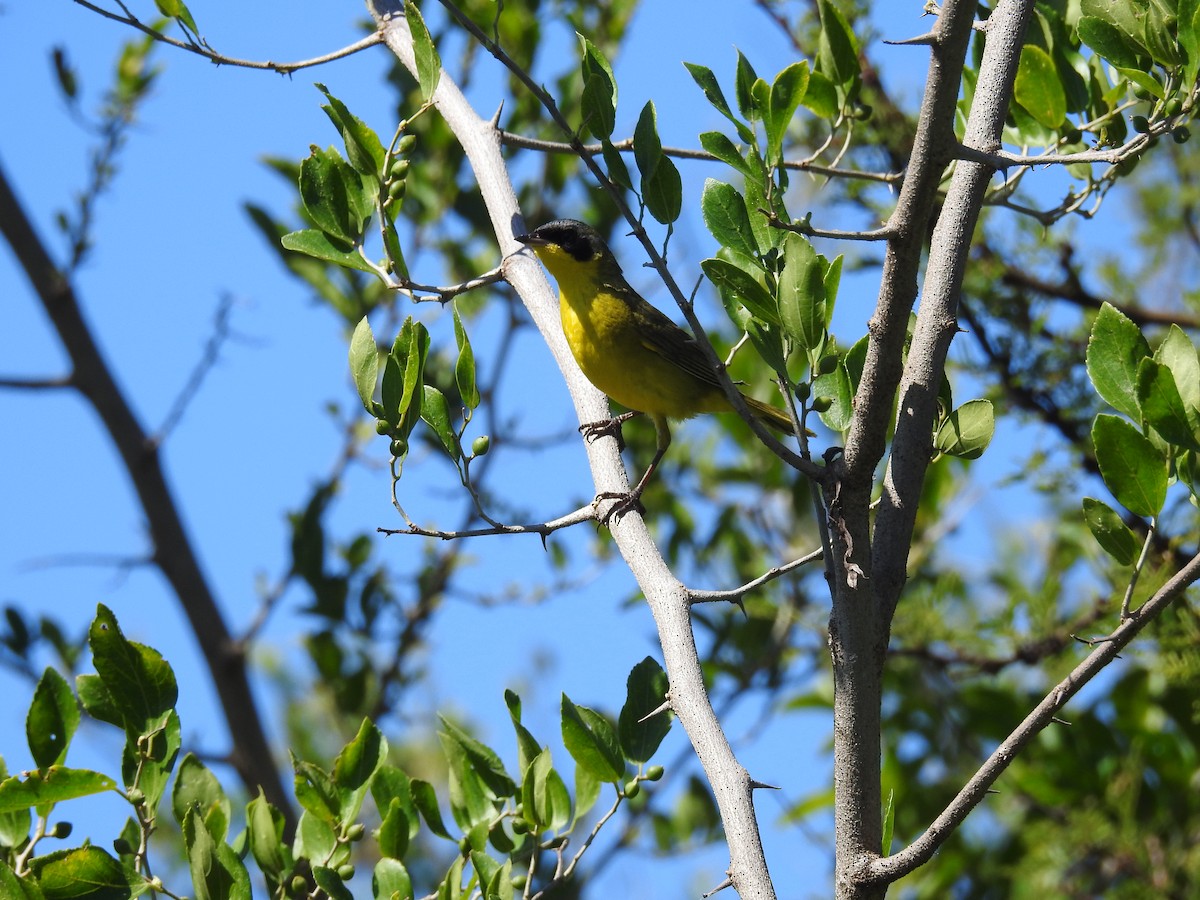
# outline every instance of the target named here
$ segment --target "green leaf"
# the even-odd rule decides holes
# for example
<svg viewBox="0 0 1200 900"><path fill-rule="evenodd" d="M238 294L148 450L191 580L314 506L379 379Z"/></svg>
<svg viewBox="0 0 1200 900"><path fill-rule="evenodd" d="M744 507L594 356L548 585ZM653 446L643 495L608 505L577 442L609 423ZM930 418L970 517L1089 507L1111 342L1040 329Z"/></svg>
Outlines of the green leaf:
<svg viewBox="0 0 1200 900"><path fill-rule="evenodd" d="M330 858L337 846L337 838L331 825L332 817L322 817L306 809L301 814L293 847L295 857L313 860Z"/></svg>
<svg viewBox="0 0 1200 900"><path fill-rule="evenodd" d="M841 360L833 372L819 376L813 381L812 392L814 397L828 397L832 402L827 410L819 414L822 422L832 431L843 434L850 428L853 412L854 386L845 360Z"/></svg>
<svg viewBox="0 0 1200 900"><path fill-rule="evenodd" d="M155 0L156 6L162 14L178 20L184 26L196 36L199 32L196 23L186 4L179 0Z"/></svg>
<svg viewBox="0 0 1200 900"><path fill-rule="evenodd" d="M76 688L81 704L90 716L101 721L124 729L124 720L111 694L99 675L91 674L82 674L76 677Z"/></svg>
<svg viewBox="0 0 1200 900"><path fill-rule="evenodd" d="M450 457L457 462L461 457L461 449L452 425L448 403L443 393L432 385L424 385L421 409L421 418L433 431Z"/></svg>
<svg viewBox="0 0 1200 900"><path fill-rule="evenodd" d="M181 824L189 810L195 810L201 817L206 828L216 841L225 841L233 807L215 775L190 751L180 763L171 798L172 812L177 822Z"/></svg>
<svg viewBox="0 0 1200 900"><path fill-rule="evenodd" d="M251 900L251 891L249 877L242 862L227 844L214 838L205 826L195 809L189 810L182 823L182 832L196 900Z"/></svg>
<svg viewBox="0 0 1200 900"><path fill-rule="evenodd" d="M825 267L823 279L825 298L825 326L827 330L830 326L839 288L844 256L840 255Z"/></svg>
<svg viewBox="0 0 1200 900"><path fill-rule="evenodd" d="M435 45L418 8L412 0L408 0L404 5L405 17L412 34L419 86L423 98L428 102L431 98L439 82L441 71L441 61Z"/></svg>
<svg viewBox="0 0 1200 900"><path fill-rule="evenodd" d="M1195 346L1187 335L1179 326L1172 324L1153 355L1155 359L1169 368L1181 398L1189 413L1189 419L1193 414L1200 413L1200 363Z"/></svg>
<svg viewBox="0 0 1200 900"><path fill-rule="evenodd" d="M1143 59L1138 46L1120 29L1106 20L1096 17L1085 15L1079 19L1077 29L1081 42L1091 48L1107 61L1120 68L1139 69L1143 67Z"/></svg>
<svg viewBox="0 0 1200 900"><path fill-rule="evenodd" d="M839 114L839 106L836 88L831 80L824 74L818 71L811 71L809 75L809 79L806 91L802 100L802 104L820 118L828 120L834 119Z"/></svg>
<svg viewBox="0 0 1200 900"><path fill-rule="evenodd" d="M355 900L353 895L338 875L335 869L329 866L315 865L312 870L314 879L318 886L329 896L330 900Z"/></svg>
<svg viewBox="0 0 1200 900"><path fill-rule="evenodd" d="M618 730L621 748L626 759L634 763L644 763L650 759L670 730L673 714L669 709L648 715L663 705L667 693L668 683L666 674L658 663L648 655L632 669L627 679L627 698L618 718Z"/></svg>
<svg viewBox="0 0 1200 900"><path fill-rule="evenodd" d="M703 149L720 161L749 177L753 177L755 173L733 141L721 132L711 131L700 133L699 139Z"/></svg>
<svg viewBox="0 0 1200 900"><path fill-rule="evenodd" d="M342 101L332 95L324 84L316 83L316 87L329 99L329 104L321 106L333 124L339 131L343 139L349 163L359 173L374 179L377 184L380 180L386 157L386 151L376 133L360 119L352 114Z"/></svg>
<svg viewBox="0 0 1200 900"><path fill-rule="evenodd" d="M411 878L403 864L397 859L385 858L376 863L372 876L372 896L381 900L412 900L414 894Z"/></svg>
<svg viewBox="0 0 1200 900"><path fill-rule="evenodd" d="M451 735L439 730L438 736L448 763L450 808L455 821L464 832L469 832L479 825L486 829L495 814L494 794L483 781L463 745Z"/></svg>
<svg viewBox="0 0 1200 900"><path fill-rule="evenodd" d="M24 780L16 776L9 777L0 782L0 813L19 812L34 807L47 808L53 804L116 789L116 782L104 774L90 770L54 765L47 768L28 772Z"/></svg>
<svg viewBox="0 0 1200 900"><path fill-rule="evenodd" d="M0 858L0 897L4 897L10 900L44 900L44 896L34 879L30 877L19 878L4 860ZM115 894L119 897L129 897L131 893L127 891L123 894Z"/></svg>
<svg viewBox="0 0 1200 900"><path fill-rule="evenodd" d="M349 348L349 364L357 392L367 412L372 412L374 401L374 395L378 381L379 355L378 347L368 319L365 315L357 324L352 335Z"/></svg>
<svg viewBox="0 0 1200 900"><path fill-rule="evenodd" d="M283 842L285 820L281 812L269 803L260 787L257 796L246 805L246 827L247 841L251 854L259 868L271 884L278 884L280 877L284 874L286 866Z"/></svg>
<svg viewBox="0 0 1200 900"><path fill-rule="evenodd" d="M367 792L372 778L385 761L388 753L388 742L376 726L368 719L364 718L356 735L339 753L334 762L332 780L339 792L339 824L344 828L353 823L357 816Z"/></svg>
<svg viewBox="0 0 1200 900"><path fill-rule="evenodd" d="M814 248L802 235L789 231L784 238L784 266L779 278L779 316L785 332L795 345L807 351L815 350L824 340L826 322L824 280L825 271Z"/></svg>
<svg viewBox="0 0 1200 900"><path fill-rule="evenodd" d="M776 372L786 372L786 367L781 328L752 317L745 325L746 333L759 356Z"/></svg>
<svg viewBox="0 0 1200 900"><path fill-rule="evenodd" d="M531 825L530 830L535 836L551 828L550 822L557 817L554 806L555 796L549 788L549 777L553 769L552 757L549 749L544 747L531 761L525 770L522 782L521 798L525 817Z"/></svg>
<svg viewBox="0 0 1200 900"><path fill-rule="evenodd" d="M410 318L404 323L391 352L404 372L403 385L397 411L400 418L399 432L406 438L423 415L425 393L423 385L424 372L430 345L430 337L425 325Z"/></svg>
<svg viewBox="0 0 1200 900"><path fill-rule="evenodd" d="M764 116L764 122L767 138L767 161L769 165L776 165L781 161L783 141L793 116L806 93L809 79L809 66L807 60L786 66L777 76L771 87L767 112Z"/></svg>
<svg viewBox="0 0 1200 900"><path fill-rule="evenodd" d="M739 110L744 117L753 123L760 118L761 112L754 98L752 88L754 83L758 80L754 68L739 49L736 68L735 89L735 97ZM748 142L752 141L752 136L748 136L743 138Z"/></svg>
<svg viewBox="0 0 1200 900"><path fill-rule="evenodd" d="M432 832L436 835L443 838L449 838L449 833L444 824L435 792L431 784L421 779L412 779L410 784L413 802Z"/></svg>
<svg viewBox="0 0 1200 900"><path fill-rule="evenodd" d="M990 401L982 399L968 401L951 413L942 424L934 439L935 449L944 454L964 459L978 459L991 442L995 426L994 410Z"/></svg>
<svg viewBox="0 0 1200 900"><path fill-rule="evenodd" d="M657 132L655 107L653 101L648 101L642 110L635 128L633 139L635 161L644 181L653 175L663 158L660 139Z"/></svg>
<svg viewBox="0 0 1200 900"><path fill-rule="evenodd" d="M419 829L419 813L413 798L411 781L405 772L397 767L385 764L376 773L371 783L371 791L376 807L381 811L387 811L393 801L399 802L408 824L408 841L415 837Z"/></svg>
<svg viewBox="0 0 1200 900"><path fill-rule="evenodd" d="M615 127L615 112L617 100L617 84L610 63L600 50L585 35L577 34L582 48L581 73L583 85L581 104L584 125L599 139L609 139Z"/></svg>
<svg viewBox="0 0 1200 900"><path fill-rule="evenodd" d="M505 700L516 735L518 746L518 767L520 771L524 772L533 758L541 752L541 747L536 739L532 734L521 722L521 704L519 696L507 688L504 693Z"/></svg>
<svg viewBox="0 0 1200 900"><path fill-rule="evenodd" d="M608 139L601 140L602 154L609 179L614 183L628 190L633 190L633 182L620 152L611 143Z"/></svg>
<svg viewBox="0 0 1200 900"><path fill-rule="evenodd" d="M39 770L63 763L71 740L78 726L80 716L75 697L65 679L55 670L48 667L39 680L26 719L26 737L33 759Z"/></svg>
<svg viewBox="0 0 1200 900"><path fill-rule="evenodd" d="M710 178L705 181L701 202L701 209L706 226L719 243L750 257L757 255L758 248L743 197L733 186Z"/></svg>
<svg viewBox="0 0 1200 900"><path fill-rule="evenodd" d="M313 146L308 157L302 161L299 182L301 198L305 210L320 230L326 234L338 249L349 251L362 237L364 223L374 206L374 192L369 192L364 188L361 177L340 155L333 146L325 150Z"/></svg>
<svg viewBox="0 0 1200 900"><path fill-rule="evenodd" d="M1183 403L1170 369L1152 359L1143 359L1139 365L1137 376L1138 398L1147 423L1157 431L1162 438L1170 443L1187 449L1200 450L1192 424Z"/></svg>
<svg viewBox="0 0 1200 900"><path fill-rule="evenodd" d="M457 742L463 749L469 762L489 789L494 798L503 798L513 796L516 791L516 786L506 771L498 755L489 747L476 739L445 717L439 715L439 719L445 731L446 736Z"/></svg>
<svg viewBox="0 0 1200 900"><path fill-rule="evenodd" d="M1092 438L1102 479L1116 500L1136 515L1147 517L1157 516L1165 502L1167 483L1167 464L1161 452L1129 422L1116 416L1102 414L1096 417L1092 430Z"/></svg>
<svg viewBox="0 0 1200 900"><path fill-rule="evenodd" d="M700 265L703 272L722 294L743 305L753 316L762 321L776 325L780 324L779 312L774 299L763 285L758 282L753 275L727 260L718 258L710 258L702 261Z"/></svg>
<svg viewBox="0 0 1200 900"><path fill-rule="evenodd" d="M1085 521L1092 534L1103 549L1120 564L1126 566L1132 565L1136 558L1138 549L1135 537L1116 512L1103 502L1086 496L1081 504Z"/></svg>
<svg viewBox="0 0 1200 900"><path fill-rule="evenodd" d="M89 846L59 851L34 858L29 862L30 871L45 900L68 900L72 898L85 898L89 900L123 900L132 896L132 885L141 881L140 875L134 882L119 861L97 846Z"/></svg>
<svg viewBox="0 0 1200 900"><path fill-rule="evenodd" d="M817 0L821 26L818 56L819 68L838 85L847 88L860 77L857 42L847 21L839 9L828 0Z"/></svg>
<svg viewBox="0 0 1200 900"><path fill-rule="evenodd" d="M22 804L17 809L4 812L0 812L0 847L7 848L15 848L19 846L29 837L32 824L32 817L29 805ZM0 757L0 784L7 780L9 776L3 757ZM0 873L3 872L3 859L0 857Z"/></svg>
<svg viewBox="0 0 1200 900"><path fill-rule="evenodd" d="M670 158L663 156L653 173L648 177L643 177L641 185L643 198L647 208L655 219L662 224L670 224L679 218L682 205L682 187L681 178L677 168Z"/></svg>
<svg viewBox="0 0 1200 900"><path fill-rule="evenodd" d="M578 765L586 767L602 782L617 783L625 776L625 766L616 734L606 719L592 709L574 704L564 692L561 703L562 735L566 748Z"/></svg>
<svg viewBox="0 0 1200 900"><path fill-rule="evenodd" d="M1066 94L1055 63L1046 51L1035 45L1026 45L1022 50L1014 88L1016 101L1040 124L1051 129L1057 129L1065 120L1067 109Z"/></svg>
<svg viewBox="0 0 1200 900"><path fill-rule="evenodd" d="M575 809L573 822L577 823L592 809L599 798L602 782L586 767L577 765L575 769Z"/></svg>
<svg viewBox="0 0 1200 900"><path fill-rule="evenodd" d="M410 845L410 831L411 823L400 798L393 798L390 803L384 810L381 822L376 834L381 856L402 859Z"/></svg>
<svg viewBox="0 0 1200 900"><path fill-rule="evenodd" d="M318 229L303 229L283 235L280 239L281 246L288 250L333 263L340 266L366 272L374 271L357 250L347 250L333 243L327 234Z"/></svg>
<svg viewBox="0 0 1200 900"><path fill-rule="evenodd" d="M89 643L93 656L93 664L124 720L127 732L136 739L160 728L163 715L174 708L178 696L177 684L171 667L155 649L126 640L111 610L101 604L89 631Z"/></svg>
<svg viewBox="0 0 1200 900"><path fill-rule="evenodd" d="M463 405L470 410L477 408L480 402L480 396L476 382L476 367L472 348L463 324L456 303L452 308L454 329L458 355L455 370L456 383Z"/></svg>
<svg viewBox="0 0 1200 900"><path fill-rule="evenodd" d="M710 69L702 65L684 62L685 66L695 82L700 87L706 98L714 108L734 124L741 139L748 142L753 140L753 132L733 114L714 74ZM703 144L703 134L700 138Z"/></svg>
<svg viewBox="0 0 1200 900"><path fill-rule="evenodd" d="M333 823L339 819L340 796L330 774L314 764L300 759L293 754L292 761L294 772L294 792L297 800L304 809L325 823Z"/></svg>
<svg viewBox="0 0 1200 900"><path fill-rule="evenodd" d="M1104 303L1093 325L1086 353L1086 364L1089 377L1099 395L1115 409L1136 421L1140 421L1141 413L1137 388L1137 371L1141 360L1151 355L1149 346L1136 324L1110 304Z"/></svg>

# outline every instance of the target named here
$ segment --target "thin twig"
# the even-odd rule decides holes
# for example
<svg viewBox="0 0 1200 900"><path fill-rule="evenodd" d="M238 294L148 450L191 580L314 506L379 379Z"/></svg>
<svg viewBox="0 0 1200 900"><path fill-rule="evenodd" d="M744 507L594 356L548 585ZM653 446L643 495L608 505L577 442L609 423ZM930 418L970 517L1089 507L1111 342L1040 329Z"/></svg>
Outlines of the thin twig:
<svg viewBox="0 0 1200 900"><path fill-rule="evenodd" d="M871 172L820 165L807 160L783 160L778 164L780 168L805 172L830 178L839 178L869 181L886 184L894 184L902 180L903 172ZM534 138L498 129L498 135L503 143L509 146L546 152L577 154L581 151L591 156L601 155L603 151L601 144L582 144L577 148L570 143ZM688 148L669 147L663 146L662 151L663 155L681 159L716 162L722 161L707 151ZM634 148L632 137L610 143L613 148L620 152L632 152Z"/></svg>
<svg viewBox="0 0 1200 900"><path fill-rule="evenodd" d="M868 862L857 874L860 883L890 883L924 864L982 800L995 782L1017 756L1071 699L1116 657L1146 625L1153 621L1190 586L1200 578L1200 553L1198 553L1150 599L1124 621L1064 679L1060 681L994 751L926 831L910 845L892 856Z"/></svg>
<svg viewBox="0 0 1200 900"><path fill-rule="evenodd" d="M216 64L271 71L286 74L346 57L381 42L380 32L374 32L354 43L331 53L292 63L278 63L270 61L245 60L223 55L195 41L182 41L165 35L138 19L127 11L124 15L105 9L86 0L73 0L78 4L106 18L132 27L163 43L204 57Z"/></svg>
<svg viewBox="0 0 1200 900"><path fill-rule="evenodd" d="M736 601L751 591L794 570L824 557L823 550L819 548L804 556L780 566L772 568L760 576L737 588L726 590L689 590L688 594L690 603L729 602Z"/></svg>
<svg viewBox="0 0 1200 900"><path fill-rule="evenodd" d="M402 529L376 528L377 533L388 535L418 535L446 540L495 535L528 534L538 534L544 538L555 531L598 518L596 503L593 502L559 518L541 523L519 524L498 524L490 527L447 531L425 528L410 521L408 527Z"/></svg>

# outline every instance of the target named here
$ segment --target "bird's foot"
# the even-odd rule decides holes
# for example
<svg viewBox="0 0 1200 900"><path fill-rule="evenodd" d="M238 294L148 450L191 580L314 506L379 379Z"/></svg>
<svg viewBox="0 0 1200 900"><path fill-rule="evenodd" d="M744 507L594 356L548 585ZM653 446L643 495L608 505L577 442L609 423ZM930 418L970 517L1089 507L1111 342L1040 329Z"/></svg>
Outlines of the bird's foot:
<svg viewBox="0 0 1200 900"><path fill-rule="evenodd" d="M598 504L604 500L616 500L600 517L600 524L607 527L612 522L619 522L623 516L630 512L635 512L640 515L645 515L645 508L640 499L641 490L632 490L628 492L602 492L597 494L593 503Z"/></svg>
<svg viewBox="0 0 1200 900"><path fill-rule="evenodd" d="M612 418L583 424L578 429L588 443L607 436L612 437L617 441L619 451L623 451L625 446L621 429L621 425L639 413L633 412L626 412Z"/></svg>

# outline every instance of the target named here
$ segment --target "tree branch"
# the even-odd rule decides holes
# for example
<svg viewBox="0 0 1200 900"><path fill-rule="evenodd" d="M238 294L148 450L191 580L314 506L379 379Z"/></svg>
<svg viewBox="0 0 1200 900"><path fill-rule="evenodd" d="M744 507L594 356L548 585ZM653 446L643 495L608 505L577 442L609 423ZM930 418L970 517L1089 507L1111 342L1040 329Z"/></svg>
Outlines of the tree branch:
<svg viewBox="0 0 1200 900"><path fill-rule="evenodd" d="M155 443L138 422L92 336L71 283L53 261L0 168L0 228L47 313L73 364L71 381L97 413L124 463L145 515L153 547L153 560L176 594L191 625L218 694L232 744L230 760L251 795L261 786L267 798L285 814L290 835L297 822L289 795L285 793L247 679L245 657L231 636L181 519L176 501L168 487Z"/></svg>
<svg viewBox="0 0 1200 900"><path fill-rule="evenodd" d="M954 799L921 836L905 849L887 858L873 861L858 874L872 883L891 883L925 863L979 803L1012 761L1076 694L1115 658L1145 626L1158 617L1188 587L1200 579L1200 554L1197 554L1149 600L1116 629L1065 678L1049 692L1043 700L995 750Z"/></svg>
<svg viewBox="0 0 1200 900"><path fill-rule="evenodd" d="M696 751L714 792L730 849L732 878L742 898L775 898L754 812L752 778L735 756L708 699L702 669L691 626L688 593L663 560L643 520L637 516L627 516L611 527L615 542L643 592L656 622L670 685L671 703ZM505 276L525 304L564 376L581 423L598 421L608 416L605 397L587 381L571 356L562 332L556 295L539 266L514 238L514 228L524 229L502 155L495 125L477 115L452 80L444 72L431 100L461 144L477 180L502 253ZM398 0L369 0L369 6L391 51L410 72L417 72L411 37ZM598 491L628 492L628 479L612 437L584 443ZM495 55L500 50L451 3L446 9ZM553 110L553 100L510 60L505 62L532 93Z"/></svg>
<svg viewBox="0 0 1200 900"><path fill-rule="evenodd" d="M382 37L376 32L370 34L351 45L321 56L290 63L277 63L269 61L244 60L220 54L204 44L172 38L145 24L130 13L119 14L85 0L73 0L78 4L104 17L131 27L146 34L155 40L208 59L216 64L272 71L282 74L290 74L301 69L312 67L343 58L380 43Z"/></svg>

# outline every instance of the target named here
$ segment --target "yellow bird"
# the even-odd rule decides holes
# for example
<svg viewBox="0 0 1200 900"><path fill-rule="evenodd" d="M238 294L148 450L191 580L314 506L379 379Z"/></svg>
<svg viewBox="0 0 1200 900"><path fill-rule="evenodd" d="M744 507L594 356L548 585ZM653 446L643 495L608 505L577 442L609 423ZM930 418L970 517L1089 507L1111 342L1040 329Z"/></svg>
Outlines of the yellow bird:
<svg viewBox="0 0 1200 900"><path fill-rule="evenodd" d="M563 219L547 223L515 238L530 247L559 283L561 319L567 342L580 368L591 383L623 407L648 415L656 425L657 453L635 488L604 519L640 507L639 496L671 442L668 419L684 419L699 414L733 410L712 368L694 337L641 297L626 281L618 262L598 232L581 221ZM743 395L744 401L759 420L785 433L794 433L790 416L773 406ZM580 429L588 439L619 432L619 425L633 413L607 421L587 424Z"/></svg>

